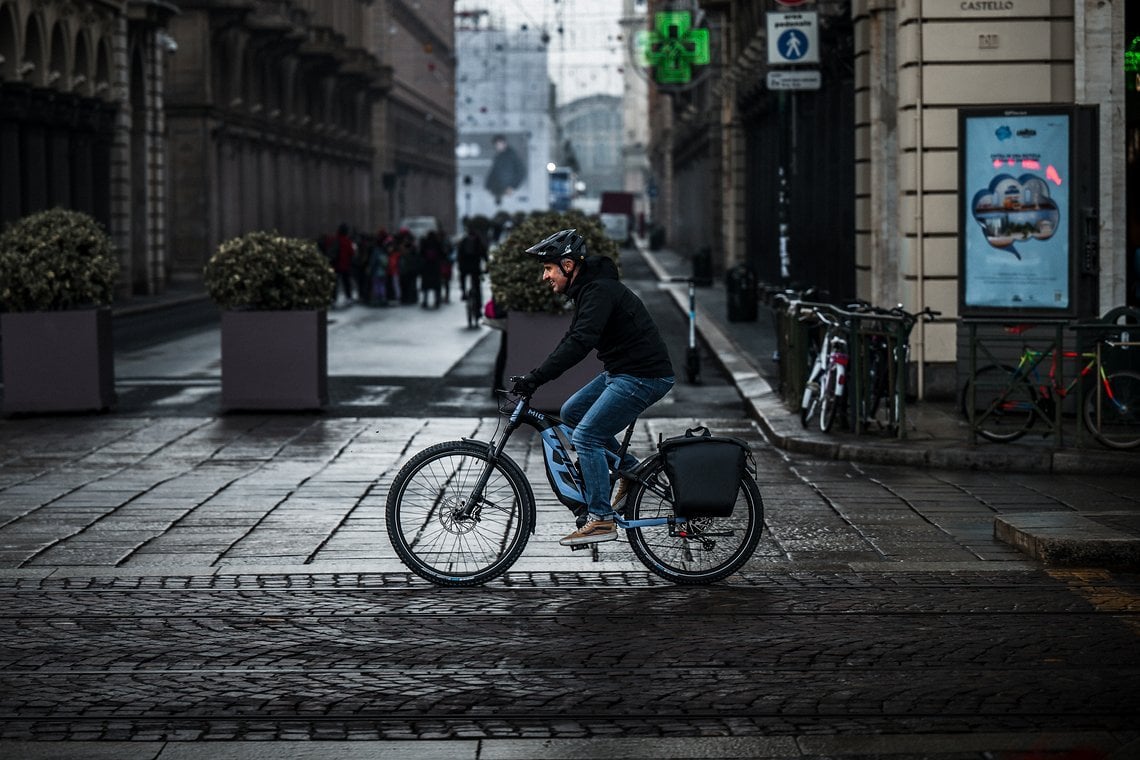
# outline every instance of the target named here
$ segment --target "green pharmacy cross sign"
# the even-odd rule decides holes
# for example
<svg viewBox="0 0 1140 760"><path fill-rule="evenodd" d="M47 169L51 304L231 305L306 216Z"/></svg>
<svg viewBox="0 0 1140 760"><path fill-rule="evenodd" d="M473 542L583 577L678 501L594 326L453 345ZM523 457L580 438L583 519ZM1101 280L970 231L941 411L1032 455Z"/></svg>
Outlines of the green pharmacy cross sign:
<svg viewBox="0 0 1140 760"><path fill-rule="evenodd" d="M1140 36L1133 38L1124 55L1125 71L1132 73L1140 72Z"/></svg>
<svg viewBox="0 0 1140 760"><path fill-rule="evenodd" d="M687 84L692 80L694 66L706 65L710 62L708 29L692 27L692 14L686 10L655 13L655 29L638 33L638 43L643 65L654 68L654 78L657 83L666 85Z"/></svg>

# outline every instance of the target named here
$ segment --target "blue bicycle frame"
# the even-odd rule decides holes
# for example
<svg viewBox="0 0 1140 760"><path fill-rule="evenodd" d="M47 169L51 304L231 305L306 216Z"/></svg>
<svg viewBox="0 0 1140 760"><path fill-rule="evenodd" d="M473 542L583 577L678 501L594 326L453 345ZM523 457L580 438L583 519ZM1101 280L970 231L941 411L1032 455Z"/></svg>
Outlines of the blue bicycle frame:
<svg viewBox="0 0 1140 760"><path fill-rule="evenodd" d="M531 409L529 398L520 398L509 417L505 431L497 444L492 441L487 444L491 452L486 470L476 486L475 493L481 495L495 462L506 457L504 450L511 435L524 424L538 431L543 442L545 471L551 488L561 502L573 511L586 509L583 483L571 439L573 430L557 416ZM628 428L618 452L605 451L612 479L622 477L636 481L644 487L651 487L634 471L621 470L619 464L628 448L636 420ZM687 523L688 519L677 515L629 520L619 514L614 516L617 526L624 529Z"/></svg>

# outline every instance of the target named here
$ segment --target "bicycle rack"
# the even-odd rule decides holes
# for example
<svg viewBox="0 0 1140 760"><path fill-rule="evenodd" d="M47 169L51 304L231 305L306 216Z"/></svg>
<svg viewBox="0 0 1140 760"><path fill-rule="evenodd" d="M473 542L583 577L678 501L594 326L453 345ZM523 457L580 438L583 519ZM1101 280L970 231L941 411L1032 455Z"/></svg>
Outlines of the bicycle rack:
<svg viewBox="0 0 1140 760"><path fill-rule="evenodd" d="M862 369L870 363L870 345L874 337L882 337L886 342L888 378L888 394L884 401L888 403L894 402L899 415L895 422L895 438L906 438L906 399L908 384L908 359L907 355L910 329L904 318L896 315L856 312L843 312L851 320L853 343L852 352L855 356L854 383L852 398L855 404L855 432L861 435L868 421L861 412L866 408L872 388L865 387L869 375Z"/></svg>

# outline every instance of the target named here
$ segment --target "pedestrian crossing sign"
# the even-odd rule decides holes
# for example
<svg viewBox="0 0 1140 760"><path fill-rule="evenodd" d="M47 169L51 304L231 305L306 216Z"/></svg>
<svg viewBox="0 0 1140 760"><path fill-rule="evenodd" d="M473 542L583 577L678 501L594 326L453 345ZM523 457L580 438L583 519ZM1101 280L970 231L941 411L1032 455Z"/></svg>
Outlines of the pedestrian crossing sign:
<svg viewBox="0 0 1140 760"><path fill-rule="evenodd" d="M796 64L819 63L818 24L818 12L802 12L790 13L768 12L767 20L768 63L777 65L784 64Z"/></svg>

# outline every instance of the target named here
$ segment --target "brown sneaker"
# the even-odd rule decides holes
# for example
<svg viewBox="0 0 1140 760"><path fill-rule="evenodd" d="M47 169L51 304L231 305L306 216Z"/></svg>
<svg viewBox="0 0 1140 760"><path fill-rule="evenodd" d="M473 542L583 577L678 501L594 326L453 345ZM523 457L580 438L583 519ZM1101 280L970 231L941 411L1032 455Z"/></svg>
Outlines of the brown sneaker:
<svg viewBox="0 0 1140 760"><path fill-rule="evenodd" d="M617 485L613 495L612 506L615 512L622 512L625 506L624 502L633 483L634 482L624 477L618 479Z"/></svg>
<svg viewBox="0 0 1140 760"><path fill-rule="evenodd" d="M612 519L605 519L590 515L587 521L584 525L560 540L559 543L564 546L573 546L617 539L616 525Z"/></svg>

